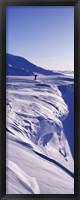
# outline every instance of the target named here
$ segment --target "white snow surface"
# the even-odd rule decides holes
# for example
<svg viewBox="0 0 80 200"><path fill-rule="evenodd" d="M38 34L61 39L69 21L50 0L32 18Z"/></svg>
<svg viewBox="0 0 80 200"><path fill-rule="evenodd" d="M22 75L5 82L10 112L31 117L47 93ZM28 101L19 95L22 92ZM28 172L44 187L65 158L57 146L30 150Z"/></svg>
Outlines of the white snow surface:
<svg viewBox="0 0 80 200"><path fill-rule="evenodd" d="M40 75L36 81L31 76L27 77L21 77L7 76L6 81L6 155L7 159L6 164L6 193L9 194L74 194L74 179L72 175L74 172L74 161L71 152L69 144L65 134L63 125L63 121L66 120L69 113L69 109L63 98L58 86L66 85L67 87L71 87L74 82L72 76L72 81L66 80L64 75L58 77L57 75L53 76L44 76Z"/></svg>

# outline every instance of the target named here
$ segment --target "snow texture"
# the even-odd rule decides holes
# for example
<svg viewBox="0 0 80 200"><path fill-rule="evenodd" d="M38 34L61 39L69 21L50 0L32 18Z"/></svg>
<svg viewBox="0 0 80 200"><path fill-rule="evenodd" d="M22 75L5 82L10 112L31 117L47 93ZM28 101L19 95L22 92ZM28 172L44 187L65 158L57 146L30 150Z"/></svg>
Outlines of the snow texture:
<svg viewBox="0 0 80 200"><path fill-rule="evenodd" d="M6 81L6 155L7 159L6 164L6 193L9 194L74 194L74 148L73 141L74 131L73 127L74 123L73 114L74 107L73 109L74 77L71 75L60 74L56 74L48 76L44 75L38 75L38 80L34 81L34 76L7 76ZM9 67L12 68L12 65L9 61Z"/></svg>

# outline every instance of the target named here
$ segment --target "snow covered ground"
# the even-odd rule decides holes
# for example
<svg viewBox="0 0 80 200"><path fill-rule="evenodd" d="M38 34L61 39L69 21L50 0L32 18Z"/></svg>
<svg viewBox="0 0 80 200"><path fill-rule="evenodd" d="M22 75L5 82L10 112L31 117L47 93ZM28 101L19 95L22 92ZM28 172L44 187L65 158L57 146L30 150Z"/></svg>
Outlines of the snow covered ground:
<svg viewBox="0 0 80 200"><path fill-rule="evenodd" d="M72 115L73 105L74 82L74 77L69 75L61 74L49 76L39 75L38 80L34 81L32 76L27 77L19 76L7 76L6 81L6 155L7 159L6 164L6 193L9 194L74 194L74 171L73 148L74 150L73 143L70 141L73 140L74 132L72 127L74 124Z"/></svg>

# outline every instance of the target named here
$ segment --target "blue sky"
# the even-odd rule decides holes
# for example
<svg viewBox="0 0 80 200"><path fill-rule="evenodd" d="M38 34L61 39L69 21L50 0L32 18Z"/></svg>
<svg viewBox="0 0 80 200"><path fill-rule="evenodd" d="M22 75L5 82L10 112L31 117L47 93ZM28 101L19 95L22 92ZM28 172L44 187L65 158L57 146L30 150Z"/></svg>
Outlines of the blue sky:
<svg viewBox="0 0 80 200"><path fill-rule="evenodd" d="M18 55L23 57L35 64L39 66L43 67L47 69L58 70L74 70L74 7L72 6L65 7L49 6L50 7L44 6L37 7L33 6L12 6L8 6L6 12L6 52L14 55Z"/></svg>

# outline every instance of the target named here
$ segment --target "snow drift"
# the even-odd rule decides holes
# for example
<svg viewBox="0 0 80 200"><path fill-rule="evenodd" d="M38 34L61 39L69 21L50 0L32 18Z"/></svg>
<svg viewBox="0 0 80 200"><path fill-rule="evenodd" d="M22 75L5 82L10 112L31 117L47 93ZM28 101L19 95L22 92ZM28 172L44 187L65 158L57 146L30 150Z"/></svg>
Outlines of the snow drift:
<svg viewBox="0 0 80 200"><path fill-rule="evenodd" d="M70 141L74 133L70 130L66 137L64 122L69 126L69 120L67 124L67 120L69 113L69 103L71 102L66 103L66 100L61 92L62 88L63 88L65 94L64 85L71 92L73 89L74 82L73 77L64 75L56 75L52 76L48 76L40 75L37 81L33 80L33 76L27 77L7 76L6 89L6 130L7 158L8 160L6 176L7 175L6 185L7 189L7 193L24 194L40 193L41 194L74 194L74 163L72 153L72 149L70 145ZM66 91L66 95L68 94ZM13 188L14 182L15 184Z"/></svg>

